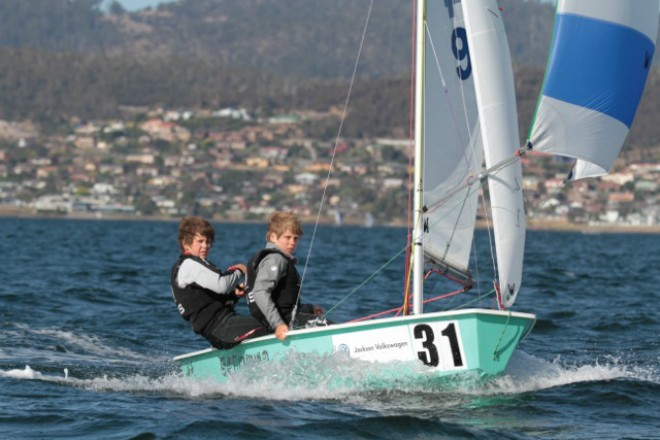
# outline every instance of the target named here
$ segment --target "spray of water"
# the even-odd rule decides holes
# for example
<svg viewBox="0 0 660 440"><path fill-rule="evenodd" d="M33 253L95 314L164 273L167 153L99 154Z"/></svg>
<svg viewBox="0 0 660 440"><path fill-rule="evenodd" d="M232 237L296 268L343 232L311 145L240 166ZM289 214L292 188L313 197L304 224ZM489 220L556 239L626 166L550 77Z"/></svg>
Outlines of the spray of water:
<svg viewBox="0 0 660 440"><path fill-rule="evenodd" d="M410 408L429 406L429 399L437 405L447 406L462 405L475 398L506 397L583 382L623 379L660 383L660 375L656 369L630 366L615 359L583 365L565 365L558 359L547 361L519 351L514 357L507 372L503 376L487 379L477 377L451 376L439 379L425 373L425 368L418 363L401 363L374 364L353 359L340 355L314 356L295 354L281 362L246 366L227 383L218 383L212 380L202 381L185 377L174 370L173 366L153 365L146 374L103 374L86 378L76 374L74 368L63 368L59 374L42 373L27 366L22 369L0 370L0 378L53 382L97 392L117 393L152 393L187 399L219 397L298 401L303 400L336 400L387 407L388 402L396 401L399 408L404 402Z"/></svg>

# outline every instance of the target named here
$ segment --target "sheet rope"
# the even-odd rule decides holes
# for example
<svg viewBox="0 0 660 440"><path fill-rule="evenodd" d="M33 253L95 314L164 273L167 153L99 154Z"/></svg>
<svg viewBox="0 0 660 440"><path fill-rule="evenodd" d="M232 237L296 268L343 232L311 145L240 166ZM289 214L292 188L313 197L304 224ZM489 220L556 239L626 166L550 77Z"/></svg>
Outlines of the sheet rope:
<svg viewBox="0 0 660 440"><path fill-rule="evenodd" d="M295 322L300 297L302 293L304 282L306 275L322 211L325 201L328 187L333 168L338 146L341 136L345 119L346 119L347 111L356 77L358 67L373 6L373 0L371 0L369 6L360 42L358 51L354 65L349 88L344 105L341 119L334 145L333 151L331 157L330 164L316 218L301 278L298 300L292 312L291 323Z"/></svg>

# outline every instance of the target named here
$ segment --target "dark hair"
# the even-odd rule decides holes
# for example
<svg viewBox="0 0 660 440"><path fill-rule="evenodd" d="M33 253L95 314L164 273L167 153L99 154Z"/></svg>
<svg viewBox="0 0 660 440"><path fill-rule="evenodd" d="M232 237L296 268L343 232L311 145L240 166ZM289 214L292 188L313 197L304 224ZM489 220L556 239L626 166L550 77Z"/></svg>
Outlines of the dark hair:
<svg viewBox="0 0 660 440"><path fill-rule="evenodd" d="M208 239L211 244L214 242L215 234L213 226L203 218L191 216L189 217L184 217L181 221L179 225L178 239L182 252L183 250L183 245L192 243L196 234L199 234Z"/></svg>

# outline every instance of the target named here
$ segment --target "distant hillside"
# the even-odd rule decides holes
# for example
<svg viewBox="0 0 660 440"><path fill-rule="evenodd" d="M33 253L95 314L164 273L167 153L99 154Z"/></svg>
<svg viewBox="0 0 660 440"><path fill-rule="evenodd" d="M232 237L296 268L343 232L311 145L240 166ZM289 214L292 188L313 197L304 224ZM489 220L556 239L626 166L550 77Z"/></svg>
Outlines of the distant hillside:
<svg viewBox="0 0 660 440"><path fill-rule="evenodd" d="M87 53L109 56L128 55L141 57L180 58L216 63L226 68L253 69L287 76L335 78L351 76L369 7L370 0L181 0L160 5L157 9L128 13L115 3L108 14L101 13L101 0L0 0L0 47L30 47L49 51ZM376 0L373 5L361 58L359 76L378 77L400 75L409 71L412 1L390 0ZM519 64L543 64L546 58L553 19L553 6L533 0L501 0L514 61Z"/></svg>
<svg viewBox="0 0 660 440"><path fill-rule="evenodd" d="M187 54L218 61L225 65L271 71L280 74L307 77L350 77L370 4L367 0L181 0L176 3L164 4L154 11L114 16L114 21L134 48L140 51L148 50L161 54ZM397 75L408 70L410 62L410 38L413 1L377 0L373 4L361 57L362 63L359 74L373 77ZM501 4L504 10L507 27L516 30L509 34L515 62L522 64L543 64L546 58L552 26L554 10L551 5L535 1L503 0Z"/></svg>
<svg viewBox="0 0 660 440"><path fill-rule="evenodd" d="M90 119L117 117L121 105L174 108L216 108L239 105L267 114L298 109L326 110L343 106L369 6L369 0L182 0L137 13L128 13L115 3L107 14L100 11L101 0L0 0L0 119L15 120L31 119L48 127L72 116ZM408 132L411 7L412 1L375 0L371 14L345 129L345 136L402 136ZM526 135L540 86L552 27L553 5L535 0L501 0L516 72L516 83L522 139ZM651 146L660 144L660 75L657 69L652 73L628 143L637 146Z"/></svg>

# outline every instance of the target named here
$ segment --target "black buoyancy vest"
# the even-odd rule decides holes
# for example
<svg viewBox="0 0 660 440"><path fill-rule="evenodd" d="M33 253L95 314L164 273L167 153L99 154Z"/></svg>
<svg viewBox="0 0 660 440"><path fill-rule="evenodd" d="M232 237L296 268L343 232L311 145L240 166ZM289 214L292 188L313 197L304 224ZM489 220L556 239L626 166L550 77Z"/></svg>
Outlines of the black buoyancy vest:
<svg viewBox="0 0 660 440"><path fill-rule="evenodd" d="M209 323L214 322L218 322L233 314L233 309L227 306L228 295L219 295L212 291L201 287L196 284L189 285L184 288L180 288L176 281L180 266L186 258L191 258L210 269L222 274L216 267L200 258L189 255L181 255L179 259L172 268L171 273L171 283L173 296L179 312L183 318L189 321L195 333L204 335L207 325L210 331Z"/></svg>
<svg viewBox="0 0 660 440"><path fill-rule="evenodd" d="M295 260L286 254L277 249L271 248L260 250L248 263L247 266L246 285L245 290L248 304L251 314L266 324L267 321L250 294L253 290L259 266L262 260L268 255L274 253L279 253L287 259L287 274L281 278L271 293L271 297L275 305L283 320L288 324L290 323L293 310L298 301L300 288L300 277L295 266Z"/></svg>

